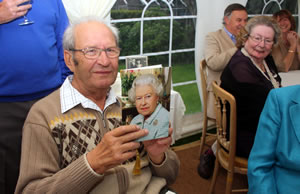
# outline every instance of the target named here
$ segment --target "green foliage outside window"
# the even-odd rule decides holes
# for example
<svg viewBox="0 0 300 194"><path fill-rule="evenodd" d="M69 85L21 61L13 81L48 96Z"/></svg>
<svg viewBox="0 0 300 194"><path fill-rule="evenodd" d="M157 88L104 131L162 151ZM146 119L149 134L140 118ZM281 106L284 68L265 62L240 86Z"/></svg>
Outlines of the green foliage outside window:
<svg viewBox="0 0 300 194"><path fill-rule="evenodd" d="M167 51L169 50L170 20L166 19L167 20L144 21L143 36L143 53ZM140 22L125 22L116 24L120 32L120 40L121 56L136 55L140 53ZM174 50L178 49L195 48L195 21L192 19L181 19L179 20L173 20L173 28L172 49ZM195 80L194 52L188 52L186 53L176 53L172 54L172 75L173 83ZM201 103L196 83L183 86L176 87L173 89L179 92L184 100L187 109L185 114L189 114L201 111ZM111 15L112 19L117 18L141 18L142 12L141 10L126 10L122 9L120 10L112 10ZM148 65L162 64L162 65L167 67L169 58L167 53L166 55L148 57ZM145 17L170 16L169 12L164 10L155 8L156 9L151 8L145 12ZM133 81L134 77L121 77L122 81L122 88L127 88L126 85ZM125 67L124 61L120 61L120 69L126 68Z"/></svg>
<svg viewBox="0 0 300 194"><path fill-rule="evenodd" d="M298 14L298 5L299 7L297 0L285 0L281 2L279 7L279 3L276 1L265 2L261 0L248 0L246 6L246 8L248 12L248 14L260 15L261 14L268 14L272 15L273 13L277 12L281 9L286 9L290 11L292 15L299 15ZM295 17L296 25L296 29L298 29L298 22L299 18L297 16ZM263 9L266 4L266 6L264 10Z"/></svg>
<svg viewBox="0 0 300 194"><path fill-rule="evenodd" d="M246 6L246 8L248 12L248 14L262 14L263 9L265 4L267 5L266 7L263 14L272 14L280 10L280 8L278 2L274 1L269 1L271 2L259 0L248 0ZM284 0L284 1L280 3L281 8L289 10L292 14L297 14L298 12L298 5L297 0ZM267 4L265 3L267 2L269 4Z"/></svg>
<svg viewBox="0 0 300 194"><path fill-rule="evenodd" d="M144 21L143 36L143 53L166 51L168 51L169 47L170 24L170 20L168 19L166 20ZM135 55L140 53L140 22L128 22L124 23L120 23L116 24L120 31L120 49L122 47L121 56ZM194 48L195 44L195 28L194 23L192 19L186 20L173 20L173 40L172 44L174 49ZM112 18L141 18L142 10L112 10ZM145 12L145 17L150 17L167 16L170 14L166 11L155 8L155 9L152 8ZM163 64L164 66L168 64L168 57L166 54L161 56L157 56L149 57L149 64ZM178 55L178 57L173 57L172 62L179 63L193 63L194 59L189 58L187 53L182 55Z"/></svg>

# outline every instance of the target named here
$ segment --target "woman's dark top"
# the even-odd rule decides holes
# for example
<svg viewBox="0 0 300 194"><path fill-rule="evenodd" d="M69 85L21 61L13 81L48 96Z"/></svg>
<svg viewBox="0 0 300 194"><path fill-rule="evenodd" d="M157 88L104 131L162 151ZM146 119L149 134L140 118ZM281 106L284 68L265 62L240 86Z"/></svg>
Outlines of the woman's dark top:
<svg viewBox="0 0 300 194"><path fill-rule="evenodd" d="M223 72L221 76L221 87L232 94L236 98L237 116L237 134L236 155L248 158L250 152L253 144L258 123L261 112L264 106L265 101L269 92L273 87L271 81L265 77L261 71L253 64L250 58L246 56L239 49L233 56L227 65ZM265 61L271 72L276 81L281 84L281 79L279 75L276 67L272 57L270 55L265 58Z"/></svg>

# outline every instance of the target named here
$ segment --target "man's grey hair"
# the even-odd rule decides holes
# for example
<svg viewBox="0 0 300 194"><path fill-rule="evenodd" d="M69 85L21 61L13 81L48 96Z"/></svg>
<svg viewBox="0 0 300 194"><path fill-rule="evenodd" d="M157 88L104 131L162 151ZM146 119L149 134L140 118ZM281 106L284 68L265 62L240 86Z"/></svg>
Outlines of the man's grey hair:
<svg viewBox="0 0 300 194"><path fill-rule="evenodd" d="M93 22L97 22L101 23L105 25L110 29L114 36L117 46L119 43L119 30L113 25L109 23L98 17L94 16L86 16L73 21L67 28L64 33L63 40L63 46L64 50L68 50L76 48L75 47L75 28L79 25L84 23Z"/></svg>
<svg viewBox="0 0 300 194"><path fill-rule="evenodd" d="M163 93L163 86L161 82L157 77L152 74L145 74L138 76L133 82L131 89L128 92L128 96L130 101L133 102L135 101L136 93L136 87L139 86L143 86L148 85L152 86L157 96L162 97Z"/></svg>
<svg viewBox="0 0 300 194"><path fill-rule="evenodd" d="M225 17L228 17L229 20L233 11L238 11L245 10L243 11L247 12L246 8L242 5L237 3L232 3L234 4L231 4L224 10L223 23L225 26Z"/></svg>

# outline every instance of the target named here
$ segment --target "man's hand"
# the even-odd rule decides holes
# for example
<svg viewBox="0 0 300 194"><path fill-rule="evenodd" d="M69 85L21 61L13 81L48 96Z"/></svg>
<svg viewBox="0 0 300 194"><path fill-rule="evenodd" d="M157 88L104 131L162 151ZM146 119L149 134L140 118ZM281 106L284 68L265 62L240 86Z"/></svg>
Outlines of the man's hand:
<svg viewBox="0 0 300 194"><path fill-rule="evenodd" d="M139 142L133 141L144 136L148 134L147 130L141 129L135 125L129 125L127 126L122 126L111 131L106 133L103 137L98 145L92 151L87 154L87 158L88 162L93 170L99 174L103 174L107 170L121 164L125 161L131 158L136 155L136 149L139 148L140 144Z"/></svg>
<svg viewBox="0 0 300 194"><path fill-rule="evenodd" d="M6 23L11 21L26 14L27 12L32 6L33 5L29 4L18 6L21 4L30 0L2 0L4 1L0 2L0 24Z"/></svg>
<svg viewBox="0 0 300 194"><path fill-rule="evenodd" d="M162 138L145 141L143 143L151 160L154 164L160 164L164 161L165 157L164 153L165 153L171 144L172 142L172 135L173 129L171 128L169 128L169 136L165 138Z"/></svg>

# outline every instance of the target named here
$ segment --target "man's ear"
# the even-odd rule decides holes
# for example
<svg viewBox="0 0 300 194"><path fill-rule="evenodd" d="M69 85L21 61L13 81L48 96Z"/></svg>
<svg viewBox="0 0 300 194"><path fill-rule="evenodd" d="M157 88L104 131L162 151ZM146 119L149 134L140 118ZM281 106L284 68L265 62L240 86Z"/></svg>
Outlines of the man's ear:
<svg viewBox="0 0 300 194"><path fill-rule="evenodd" d="M229 17L228 16L224 16L224 20L225 24L228 24L229 22Z"/></svg>
<svg viewBox="0 0 300 194"><path fill-rule="evenodd" d="M64 58L66 66L74 73L74 67L75 69L74 64L75 66L73 59L71 51L65 50L64 51Z"/></svg>

